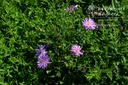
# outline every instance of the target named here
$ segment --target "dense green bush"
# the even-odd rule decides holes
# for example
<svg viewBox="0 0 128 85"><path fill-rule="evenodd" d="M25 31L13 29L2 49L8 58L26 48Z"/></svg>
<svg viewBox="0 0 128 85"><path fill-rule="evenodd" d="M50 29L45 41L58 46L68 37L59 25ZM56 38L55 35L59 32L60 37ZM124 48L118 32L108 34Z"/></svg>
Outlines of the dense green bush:
<svg viewBox="0 0 128 85"><path fill-rule="evenodd" d="M101 0L87 0L89 1L81 0L1 0L0 3L0 49L0 65L1 63L0 70L0 85L47 85L52 84L61 85L59 84L66 85L109 85L107 84L114 85L124 85L128 83L128 57L128 32L127 28L128 26L127 22L128 22L127 18L128 10L127 0L118 1L110 0L112 1L106 0L107 1ZM88 6L92 4L104 8L106 13L111 12L106 7L121 8L125 8L121 10L114 10L114 13L117 13L121 15L120 17L111 17L107 19L113 21L98 21L95 16L91 17L99 24L103 27L92 30L86 30L82 25L82 21L86 18L90 17L87 11ZM44 69L38 68L37 63L37 57L35 51L40 45L45 46L51 63ZM72 54L71 51L71 47L75 44L81 45L82 49L83 55L79 57ZM79 4L78 8L70 13L66 10L70 5L74 5Z"/></svg>

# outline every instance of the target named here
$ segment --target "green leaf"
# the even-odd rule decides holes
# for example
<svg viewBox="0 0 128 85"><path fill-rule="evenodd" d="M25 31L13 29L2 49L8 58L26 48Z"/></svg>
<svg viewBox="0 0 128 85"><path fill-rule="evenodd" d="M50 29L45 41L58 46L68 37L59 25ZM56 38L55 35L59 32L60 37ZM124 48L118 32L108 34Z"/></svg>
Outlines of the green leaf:
<svg viewBox="0 0 128 85"><path fill-rule="evenodd" d="M108 71L107 70L107 75L112 82L112 72Z"/></svg>
<svg viewBox="0 0 128 85"><path fill-rule="evenodd" d="M112 7L115 8L115 0L112 0Z"/></svg>
<svg viewBox="0 0 128 85"><path fill-rule="evenodd" d="M102 5L104 9L106 12L107 13L109 13L108 7L106 7L103 5Z"/></svg>

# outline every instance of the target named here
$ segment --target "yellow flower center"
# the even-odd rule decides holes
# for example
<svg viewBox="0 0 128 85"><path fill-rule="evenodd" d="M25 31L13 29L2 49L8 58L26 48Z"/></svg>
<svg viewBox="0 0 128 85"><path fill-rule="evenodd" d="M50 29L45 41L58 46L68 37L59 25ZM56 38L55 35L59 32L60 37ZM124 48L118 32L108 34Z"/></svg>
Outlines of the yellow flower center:
<svg viewBox="0 0 128 85"><path fill-rule="evenodd" d="M80 49L77 49L77 52L80 52Z"/></svg>
<svg viewBox="0 0 128 85"><path fill-rule="evenodd" d="M43 59L42 62L43 63L46 61Z"/></svg>
<svg viewBox="0 0 128 85"><path fill-rule="evenodd" d="M88 21L87 24L90 25L92 23Z"/></svg>

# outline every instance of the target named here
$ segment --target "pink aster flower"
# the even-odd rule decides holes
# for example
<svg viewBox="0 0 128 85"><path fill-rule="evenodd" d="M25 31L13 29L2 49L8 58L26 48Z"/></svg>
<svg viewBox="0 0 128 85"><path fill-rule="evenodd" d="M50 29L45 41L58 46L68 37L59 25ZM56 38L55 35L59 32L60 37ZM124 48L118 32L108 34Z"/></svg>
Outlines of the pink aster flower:
<svg viewBox="0 0 128 85"><path fill-rule="evenodd" d="M83 55L83 53L81 51L82 48L78 45L76 44L72 46L71 51L77 56Z"/></svg>
<svg viewBox="0 0 128 85"><path fill-rule="evenodd" d="M85 28L89 30L94 30L96 27L96 25L93 19L89 18L86 18L85 21L84 19L82 23Z"/></svg>
<svg viewBox="0 0 128 85"><path fill-rule="evenodd" d="M38 56L38 59L37 64L39 68L45 69L50 62L49 63L50 59L47 54L46 56L45 54L45 56L41 54L41 55Z"/></svg>

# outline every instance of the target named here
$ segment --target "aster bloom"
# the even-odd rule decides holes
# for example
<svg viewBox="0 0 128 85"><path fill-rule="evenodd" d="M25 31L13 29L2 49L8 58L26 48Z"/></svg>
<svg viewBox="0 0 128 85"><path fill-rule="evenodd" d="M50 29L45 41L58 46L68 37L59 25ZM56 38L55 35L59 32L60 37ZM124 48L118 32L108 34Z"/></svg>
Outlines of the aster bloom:
<svg viewBox="0 0 128 85"><path fill-rule="evenodd" d="M115 73L118 71L115 69L113 69L112 72Z"/></svg>
<svg viewBox="0 0 128 85"><path fill-rule="evenodd" d="M40 45L38 50L37 48L36 51L36 56L39 56L40 54L45 55L47 54L47 52L43 45Z"/></svg>
<svg viewBox="0 0 128 85"><path fill-rule="evenodd" d="M61 37L61 34L58 34L57 36L58 38Z"/></svg>
<svg viewBox="0 0 128 85"><path fill-rule="evenodd" d="M66 10L70 13L77 9L78 5L72 5L68 8L64 10Z"/></svg>
<svg viewBox="0 0 128 85"><path fill-rule="evenodd" d="M96 25L93 19L89 18L86 18L85 21L84 19L82 23L85 28L89 30L94 30L96 26Z"/></svg>
<svg viewBox="0 0 128 85"><path fill-rule="evenodd" d="M45 69L50 62L49 63L50 59L47 54L46 56L45 54L45 56L41 54L41 55L38 56L38 59L37 64L39 68Z"/></svg>
<svg viewBox="0 0 128 85"><path fill-rule="evenodd" d="M83 53L81 51L82 48L78 45L76 44L72 46L71 51L77 56L83 55Z"/></svg>

